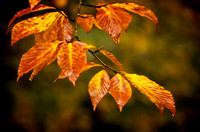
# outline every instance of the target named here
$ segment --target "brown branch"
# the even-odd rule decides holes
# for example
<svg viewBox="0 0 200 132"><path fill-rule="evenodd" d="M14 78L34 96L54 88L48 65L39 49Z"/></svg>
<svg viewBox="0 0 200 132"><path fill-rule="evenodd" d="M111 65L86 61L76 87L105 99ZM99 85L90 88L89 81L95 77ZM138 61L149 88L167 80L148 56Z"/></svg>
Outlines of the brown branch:
<svg viewBox="0 0 200 132"><path fill-rule="evenodd" d="M90 50L87 50L98 60L104 67L109 69L115 73L119 73L119 74L121 73L117 71L103 62L100 58L97 58L99 57L94 54L97 53Z"/></svg>

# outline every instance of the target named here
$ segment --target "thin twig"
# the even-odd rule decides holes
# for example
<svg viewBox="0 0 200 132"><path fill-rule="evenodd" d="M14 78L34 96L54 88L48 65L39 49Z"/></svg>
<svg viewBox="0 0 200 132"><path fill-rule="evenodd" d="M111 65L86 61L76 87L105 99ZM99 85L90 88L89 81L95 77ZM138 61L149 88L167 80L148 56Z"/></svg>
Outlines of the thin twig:
<svg viewBox="0 0 200 132"><path fill-rule="evenodd" d="M60 9L55 6L53 7L62 15L69 20L75 23L75 20L72 19L65 15Z"/></svg>
<svg viewBox="0 0 200 132"><path fill-rule="evenodd" d="M104 67L109 69L115 73L120 73L114 69L103 62L101 59L97 57L93 51L89 50L88 51L101 63Z"/></svg>

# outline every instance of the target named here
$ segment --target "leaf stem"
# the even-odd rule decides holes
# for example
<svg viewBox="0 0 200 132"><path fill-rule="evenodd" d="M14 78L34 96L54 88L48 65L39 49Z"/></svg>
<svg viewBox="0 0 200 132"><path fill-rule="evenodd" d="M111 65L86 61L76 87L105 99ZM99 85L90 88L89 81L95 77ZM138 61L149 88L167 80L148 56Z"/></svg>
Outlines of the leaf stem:
<svg viewBox="0 0 200 132"><path fill-rule="evenodd" d="M98 60L104 67L109 69L115 73L121 73L117 71L103 62L99 57L94 54L97 53L90 50L87 50Z"/></svg>

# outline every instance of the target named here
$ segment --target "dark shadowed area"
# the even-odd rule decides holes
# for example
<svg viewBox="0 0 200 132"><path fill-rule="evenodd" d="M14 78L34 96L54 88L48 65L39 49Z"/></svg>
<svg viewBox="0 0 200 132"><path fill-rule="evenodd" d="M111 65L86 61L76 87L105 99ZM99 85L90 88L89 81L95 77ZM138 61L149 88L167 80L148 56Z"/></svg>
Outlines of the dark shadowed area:
<svg viewBox="0 0 200 132"><path fill-rule="evenodd" d="M92 31L88 34L80 27L78 27L78 34L81 41L100 47L104 44L104 49L114 54L123 65L126 72L144 75L156 82L171 92L175 100L177 111L175 117L171 116L169 110L165 109L163 118L154 104L150 102L146 96L139 92L136 88L132 87L133 92L131 98L125 106L122 112L120 112L113 98L108 94L98 105L96 111L93 110L88 91L88 84L93 75L102 69L101 67L96 67L82 73L79 77L75 89L67 78L60 80L53 84L54 79L56 79L61 70L55 62L45 68L30 82L28 78L32 73L28 73L21 77L18 83L16 82L17 76L17 69L22 55L34 45L34 36L31 35L19 41L12 47L10 46L11 34L6 35L6 30L9 22L16 12L28 7L29 5L28 0L19 1L15 0L8 0L1 3L0 36L1 51L0 54L1 67L0 90L0 132L10 132L14 131L19 132L92 132L104 131L135 132L190 132L199 130L200 114L200 42L200 0L167 0L169 1L156 0L82 0L86 3L95 5L100 2L102 3L109 2L134 2L149 8L155 13L159 20L159 26L157 30L155 24L150 20L131 13L133 18L132 22L128 29L127 33L122 33L120 39L120 48L107 34L107 33L94 27ZM65 8L62 8L71 19L75 19L76 11L78 0L69 0ZM88 13L95 14L96 10L91 7L83 7L80 13ZM99 53L96 54L109 65L117 69L113 63ZM88 53L88 61L93 61L98 63L93 56ZM49 0L42 0L42 4L50 4ZM115 75L109 71L110 76ZM72 26L75 23L71 22Z"/></svg>

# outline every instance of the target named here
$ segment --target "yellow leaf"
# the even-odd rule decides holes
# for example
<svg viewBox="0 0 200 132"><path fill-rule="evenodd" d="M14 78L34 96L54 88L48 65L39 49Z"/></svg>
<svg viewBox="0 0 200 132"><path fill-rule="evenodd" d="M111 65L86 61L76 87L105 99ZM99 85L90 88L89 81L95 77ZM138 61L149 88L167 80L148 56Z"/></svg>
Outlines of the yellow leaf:
<svg viewBox="0 0 200 132"><path fill-rule="evenodd" d="M41 4L37 6L32 10L31 11L30 7L27 8L20 11L16 13L10 21L8 25L8 28L6 32L8 33L8 30L12 22L18 18L24 15L29 14L29 13L43 10L50 9L56 9L54 7L48 6Z"/></svg>
<svg viewBox="0 0 200 132"><path fill-rule="evenodd" d="M44 31L49 28L51 24L55 21L57 17L60 13L58 12L50 12L52 13L47 13L43 15L29 18L29 19L24 20L14 25L13 29L12 30L11 41L11 45L12 45L18 41L19 40L29 35L34 33L38 33Z"/></svg>
<svg viewBox="0 0 200 132"><path fill-rule="evenodd" d="M35 33L35 41L36 43L47 42L51 42L57 40L62 41L66 41L70 42L73 36L73 28L70 23L68 19L64 16L61 14L60 13L52 24L48 29L44 31L39 33ZM64 15L64 12L63 13Z"/></svg>
<svg viewBox="0 0 200 132"><path fill-rule="evenodd" d="M90 80L88 90L92 103L93 107L93 110L95 110L98 104L103 97L108 93L110 86L110 81L109 76L106 71L107 70L103 70L94 75L94 77Z"/></svg>
<svg viewBox="0 0 200 132"><path fill-rule="evenodd" d="M150 101L152 101L159 109L161 113L162 116L164 108L165 107L170 110L171 114L174 116L176 112L175 103L171 93L163 88L163 87L152 81L148 78L147 77L142 75L132 74L125 73L125 77L131 82L131 84L148 97Z"/></svg>
<svg viewBox="0 0 200 132"><path fill-rule="evenodd" d="M113 54L105 50L100 50L100 52L110 59L113 63L114 63L122 70L123 70L123 66L122 65Z"/></svg>
<svg viewBox="0 0 200 132"><path fill-rule="evenodd" d="M61 48L58 54L57 60L58 64L64 73L69 79L73 84L75 87L75 83L80 74L87 63L87 60L85 50L80 46L75 45L77 44L71 43L64 43Z"/></svg>
<svg viewBox="0 0 200 132"><path fill-rule="evenodd" d="M40 70L46 66L48 64L54 60L49 61L53 56L57 48L58 44L63 43L59 41L55 41L55 42L48 43L50 42L44 43L39 43L34 46L24 54L23 55L20 62L18 69L18 75L17 82L21 76L26 73L27 73L34 68L40 65L41 64L45 63L45 65L44 66L40 68ZM37 74L39 72L38 70Z"/></svg>
<svg viewBox="0 0 200 132"><path fill-rule="evenodd" d="M158 20L154 13L150 10L147 8L143 6L138 5L134 3L115 3L111 5L114 6L122 8L134 13L139 15L143 17L146 17L153 21L154 23L158 24Z"/></svg>
<svg viewBox="0 0 200 132"><path fill-rule="evenodd" d="M123 77L119 74L115 75L111 80L111 83L109 93L114 99L118 106L120 110L121 112L122 110L122 109L127 102L130 98L132 95L132 90L130 85L128 81Z"/></svg>

